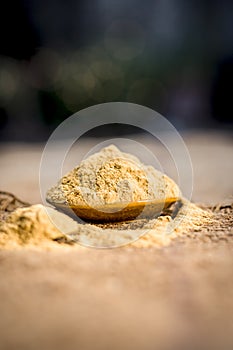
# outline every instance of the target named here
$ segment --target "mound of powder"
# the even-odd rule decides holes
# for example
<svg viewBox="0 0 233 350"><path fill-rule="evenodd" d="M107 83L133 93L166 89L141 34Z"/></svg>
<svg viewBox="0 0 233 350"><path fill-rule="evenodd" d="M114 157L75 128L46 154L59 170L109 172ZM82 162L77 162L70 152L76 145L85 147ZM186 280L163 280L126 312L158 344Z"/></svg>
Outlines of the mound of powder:
<svg viewBox="0 0 233 350"><path fill-rule="evenodd" d="M180 197L180 192L178 186L169 177L155 169L151 166L147 166L141 163L135 156L122 152L115 146L111 145L94 154L82 161L80 165L76 167L66 175L53 187L47 192L47 199L49 202L62 203L72 205L83 205L87 204L91 206L101 205L119 202L125 202L152 199L163 199L171 197Z"/></svg>
<svg viewBox="0 0 233 350"><path fill-rule="evenodd" d="M65 236L64 234L76 229L77 225L75 221L68 216L55 210L55 209L38 204L23 208L19 208L14 211L7 217L5 221L0 222L0 247L11 248L28 245L42 245L43 243L59 239Z"/></svg>

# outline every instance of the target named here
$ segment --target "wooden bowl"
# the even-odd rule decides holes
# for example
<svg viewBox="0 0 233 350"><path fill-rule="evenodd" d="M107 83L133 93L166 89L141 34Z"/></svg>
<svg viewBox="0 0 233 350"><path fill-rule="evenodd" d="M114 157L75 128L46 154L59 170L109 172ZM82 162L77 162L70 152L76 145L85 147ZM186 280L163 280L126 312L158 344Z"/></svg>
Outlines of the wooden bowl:
<svg viewBox="0 0 233 350"><path fill-rule="evenodd" d="M172 204L181 199L179 198L167 198L163 200L142 200L137 202L123 203L112 203L107 205L95 207L91 207L87 205L80 205L70 206L66 204L57 203L47 199L47 201L59 210L73 217L79 218L85 221L90 222L112 222L121 221L132 220L140 216L140 218L150 217L155 218L157 217L166 209Z"/></svg>

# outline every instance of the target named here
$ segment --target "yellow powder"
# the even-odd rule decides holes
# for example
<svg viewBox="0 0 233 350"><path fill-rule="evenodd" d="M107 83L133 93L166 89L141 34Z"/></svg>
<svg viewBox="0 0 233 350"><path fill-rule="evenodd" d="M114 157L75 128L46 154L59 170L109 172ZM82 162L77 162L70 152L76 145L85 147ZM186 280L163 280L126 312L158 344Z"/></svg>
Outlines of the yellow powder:
<svg viewBox="0 0 233 350"><path fill-rule="evenodd" d="M22 208L18 208L9 215L5 221L0 222L0 247L11 248L27 245L42 245L45 241L49 242L63 237L65 233L76 228L76 222L66 215L58 212L52 208L46 207L40 204ZM55 225L56 222L57 228Z"/></svg>
<svg viewBox="0 0 233 350"><path fill-rule="evenodd" d="M157 246L157 247L169 245L175 238L181 237L187 235L187 233L191 231L195 233L196 230L200 230L203 225L207 225L213 223L213 215L210 211L204 210L184 199L183 204L178 213L174 219L170 216L161 216L154 220L148 223L148 227L152 227L140 239L134 242L134 246L139 248L146 247L150 247Z"/></svg>
<svg viewBox="0 0 233 350"><path fill-rule="evenodd" d="M47 198L49 202L62 203L66 203L70 205L80 205L87 204L91 206L101 205L119 202L126 202L150 199L164 199L168 197L180 197L180 192L178 186L168 177L155 169L151 166L147 166L143 164L135 157L129 154L122 152L112 144L111 146L104 148L99 152L82 161L80 165L76 167L61 179L58 184L49 190L47 194Z"/></svg>

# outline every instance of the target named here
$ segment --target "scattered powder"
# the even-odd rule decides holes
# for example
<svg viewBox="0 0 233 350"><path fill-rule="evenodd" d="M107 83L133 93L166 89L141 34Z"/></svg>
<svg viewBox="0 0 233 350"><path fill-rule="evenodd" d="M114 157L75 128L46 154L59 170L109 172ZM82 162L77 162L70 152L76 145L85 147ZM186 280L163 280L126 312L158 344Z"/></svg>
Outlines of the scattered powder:
<svg viewBox="0 0 233 350"><path fill-rule="evenodd" d="M149 220L135 220L127 223L118 223L102 225L104 227L99 227L100 225L95 225L85 224L87 225L78 224L75 233L67 236L82 244L97 247L112 247L131 243L132 246L140 248L145 247L159 247L169 245L173 239L183 235L192 230L200 229L203 224L211 223L212 219L212 215L210 211L204 210L186 200L182 200L182 204L174 218L170 215L159 216L158 218Z"/></svg>
<svg viewBox="0 0 233 350"><path fill-rule="evenodd" d="M188 232L193 231L200 230L203 225L211 224L213 219L213 215L210 211L204 210L186 200L183 200L183 204L174 219L170 216L161 216L154 220L148 222L148 228L152 227L141 238L134 243L134 246L140 248L144 247L163 246L169 245L174 239L182 236L187 234Z"/></svg>
<svg viewBox="0 0 233 350"><path fill-rule="evenodd" d="M82 161L80 165L76 167L61 179L58 184L50 189L47 194L47 198L49 202L69 204L70 205L83 205L87 204L91 206L95 206L120 202L126 202L150 199L164 199L168 197L180 197L180 192L178 186L169 177L155 169L151 166L147 166L141 163L135 156L122 152L112 144L111 146L104 148L99 152Z"/></svg>
<svg viewBox="0 0 233 350"><path fill-rule="evenodd" d="M112 247L132 243L130 245L138 248L147 247L160 247L169 245L174 238L181 236L192 230L200 229L203 224L211 223L211 219L212 215L209 211L203 210L187 201L183 201L183 204L174 219L171 215L166 215L150 220L134 221L126 223L114 223L112 229L110 224L102 225L106 227L101 227L91 224L82 224L78 223L66 215L51 208L40 205L34 205L29 207L17 209L8 216L6 221L0 223L0 248L11 249L23 246L39 246L43 248L50 247L53 241L52 248L59 245L62 246L76 242L85 245L100 247ZM74 245L80 249L79 244ZM75 232L71 234L68 233Z"/></svg>

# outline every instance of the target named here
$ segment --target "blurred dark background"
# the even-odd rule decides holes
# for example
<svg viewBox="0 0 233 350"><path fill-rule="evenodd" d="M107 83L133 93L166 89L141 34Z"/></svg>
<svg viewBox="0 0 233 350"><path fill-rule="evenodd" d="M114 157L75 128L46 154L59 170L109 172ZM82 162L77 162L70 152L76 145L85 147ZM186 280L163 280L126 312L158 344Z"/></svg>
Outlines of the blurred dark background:
<svg viewBox="0 0 233 350"><path fill-rule="evenodd" d="M94 104L113 101L124 101L138 103L152 108L164 115L179 129L200 128L218 128L233 129L233 1L225 0L99 0L52 0L48 1L36 0L9 0L0 4L0 141L38 141L45 140L56 126L63 120L77 111ZM119 127L119 134L124 131Z"/></svg>

